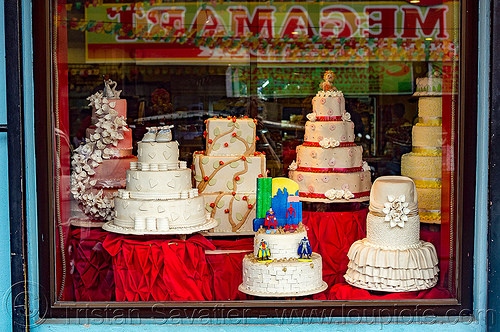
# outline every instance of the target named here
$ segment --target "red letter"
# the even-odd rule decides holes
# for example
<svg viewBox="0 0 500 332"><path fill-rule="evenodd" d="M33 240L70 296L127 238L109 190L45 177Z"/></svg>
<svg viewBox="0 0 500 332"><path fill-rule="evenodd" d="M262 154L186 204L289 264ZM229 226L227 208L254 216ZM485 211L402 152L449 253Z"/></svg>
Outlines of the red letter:
<svg viewBox="0 0 500 332"><path fill-rule="evenodd" d="M357 21L359 20L357 14L348 7L342 6L330 6L325 8L321 12L321 16L319 24L320 26L320 35L323 37L335 36L336 37L350 37L354 34L357 29ZM342 15L342 19L337 18Z"/></svg>
<svg viewBox="0 0 500 332"><path fill-rule="evenodd" d="M287 36L292 37L294 34L294 32L303 33L305 32L309 37L313 37L315 34L313 27L307 12L302 7L298 6L293 6L289 11L284 21L282 30L281 31L281 37Z"/></svg>
<svg viewBox="0 0 500 332"><path fill-rule="evenodd" d="M246 8L236 7L230 7L229 10L231 14L231 28L237 38L246 35L249 31L254 34L259 33L262 38L269 38L273 37L273 19L272 15L275 10L274 8L257 7L255 10L250 23L249 14Z"/></svg>
<svg viewBox="0 0 500 332"><path fill-rule="evenodd" d="M422 36L431 36L435 29L439 20L439 32L436 37L439 38L447 38L448 34L446 33L445 14L449 8L442 6L440 7L429 7L424 19L422 21L422 16L420 12L420 8L408 7L403 7L402 9L404 13L403 22L404 29L402 37L405 38L418 38L417 31L417 22L421 30Z"/></svg>
<svg viewBox="0 0 500 332"><path fill-rule="evenodd" d="M399 8L389 7L370 7L366 6L365 9L365 13L368 17L368 23L369 29L364 33L368 32L368 37L373 38L392 38L396 37L396 13ZM379 32L375 34L372 28L376 26L380 27L379 28ZM373 17L373 13L379 13L378 19Z"/></svg>

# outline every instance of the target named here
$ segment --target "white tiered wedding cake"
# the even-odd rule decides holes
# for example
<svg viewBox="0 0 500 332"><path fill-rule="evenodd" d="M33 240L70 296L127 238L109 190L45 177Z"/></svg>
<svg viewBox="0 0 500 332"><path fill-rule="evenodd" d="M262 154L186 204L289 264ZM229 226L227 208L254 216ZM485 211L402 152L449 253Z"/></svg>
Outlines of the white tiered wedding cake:
<svg viewBox="0 0 500 332"><path fill-rule="evenodd" d="M191 179L191 172L185 161L178 161L179 150L177 141L171 141L170 127L161 127L159 128L149 128L142 141L138 143L138 162L130 162L130 168L127 172L126 189L120 189L115 200L115 218L103 226L104 229L112 232L128 234L187 234L210 229L216 226L217 222L205 212L203 198L198 195L198 190L192 188Z"/></svg>
<svg viewBox="0 0 500 332"><path fill-rule="evenodd" d="M350 119L350 115L345 109L345 100L342 92L337 90L331 83L335 77L332 71L327 71L324 76L324 82L319 86L323 87L312 100L313 112L307 115L308 120L305 127L304 143L297 147L297 161L290 165L289 177L299 184L299 193L301 200L317 202L347 202L368 200L371 183L371 175L367 163L362 160L363 148L354 144L354 124Z"/></svg>

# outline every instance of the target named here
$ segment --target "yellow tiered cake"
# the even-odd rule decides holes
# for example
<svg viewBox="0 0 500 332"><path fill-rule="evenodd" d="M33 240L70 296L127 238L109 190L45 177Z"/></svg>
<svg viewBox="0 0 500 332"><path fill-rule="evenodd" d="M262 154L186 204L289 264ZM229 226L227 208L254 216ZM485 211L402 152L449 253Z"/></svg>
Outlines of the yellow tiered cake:
<svg viewBox="0 0 500 332"><path fill-rule="evenodd" d="M401 161L401 175L411 177L416 185L418 196L418 204L421 221L429 223L441 223L441 176L442 154L442 98L437 96L435 97L420 97L418 103L418 108L419 122L413 127L412 136L412 152L403 155Z"/></svg>

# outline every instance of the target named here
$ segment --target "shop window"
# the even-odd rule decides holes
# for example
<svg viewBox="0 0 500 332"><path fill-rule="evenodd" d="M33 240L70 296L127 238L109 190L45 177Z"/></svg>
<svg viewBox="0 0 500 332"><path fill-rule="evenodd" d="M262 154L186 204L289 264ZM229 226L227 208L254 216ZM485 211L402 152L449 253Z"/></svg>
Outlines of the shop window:
<svg viewBox="0 0 500 332"><path fill-rule="evenodd" d="M68 0L34 5L37 53L36 76L39 202L41 278L50 316L101 315L88 307L112 315L112 308L130 309L138 317L230 316L242 317L287 315L336 316L356 312L356 316L393 315L465 314L470 307L470 291L475 154L475 104L462 93L474 83L474 54L463 42L477 37L466 23L474 18L474 10L465 15L466 1L418 1L270 2L88 1ZM219 310L221 301L229 311Z"/></svg>

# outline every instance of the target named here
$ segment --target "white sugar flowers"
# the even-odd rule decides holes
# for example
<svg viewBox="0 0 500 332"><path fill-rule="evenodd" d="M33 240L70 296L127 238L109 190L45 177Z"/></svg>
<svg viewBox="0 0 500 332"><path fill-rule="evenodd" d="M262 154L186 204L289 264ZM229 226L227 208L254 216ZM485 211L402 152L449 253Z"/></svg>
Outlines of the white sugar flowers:
<svg viewBox="0 0 500 332"><path fill-rule="evenodd" d="M349 112L344 112L342 115L342 121L351 121L351 116Z"/></svg>
<svg viewBox="0 0 500 332"><path fill-rule="evenodd" d="M408 221L408 215L410 211L408 208L409 203L405 201L406 199L405 195L402 195L396 198L396 197L392 195L388 195L388 202L384 203L384 207L383 212L385 215L385 221L390 222L391 227L399 226L400 228L404 227L404 222Z"/></svg>
<svg viewBox="0 0 500 332"><path fill-rule="evenodd" d="M289 170L297 170L298 166L296 162L297 161L292 161L292 162L289 166Z"/></svg>
<svg viewBox="0 0 500 332"><path fill-rule="evenodd" d="M316 120L316 114L314 113L310 113L306 115L307 119L312 122L315 122Z"/></svg>
<svg viewBox="0 0 500 332"><path fill-rule="evenodd" d="M333 189L331 189L327 191L326 190L325 195L326 197L331 200L340 199L347 199L354 198L354 196L349 190L345 190L341 189L339 190Z"/></svg>
<svg viewBox="0 0 500 332"><path fill-rule="evenodd" d="M331 148L338 147L340 144L341 143L333 138L323 138L319 143L319 145L323 148Z"/></svg>

